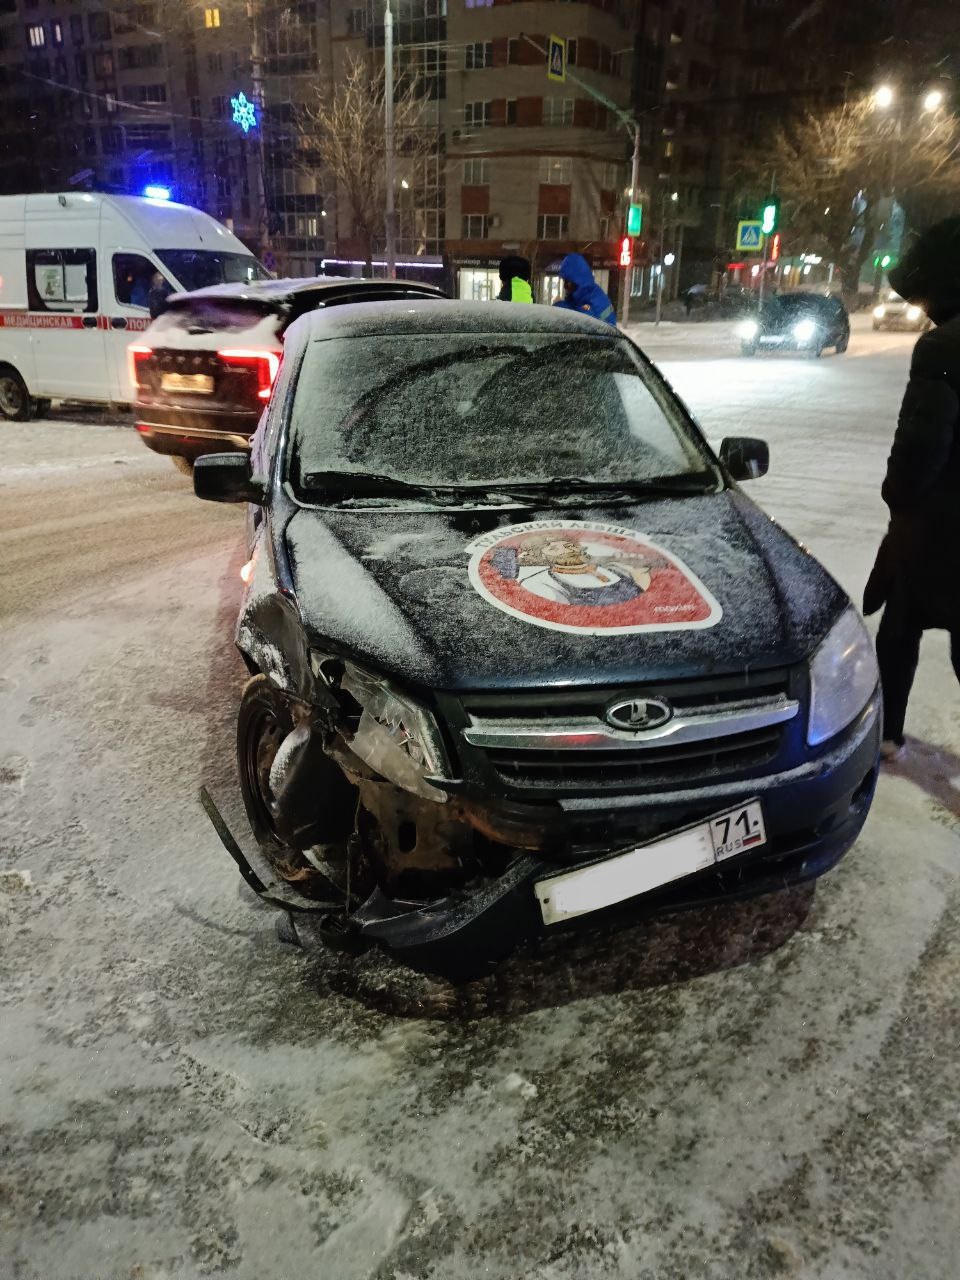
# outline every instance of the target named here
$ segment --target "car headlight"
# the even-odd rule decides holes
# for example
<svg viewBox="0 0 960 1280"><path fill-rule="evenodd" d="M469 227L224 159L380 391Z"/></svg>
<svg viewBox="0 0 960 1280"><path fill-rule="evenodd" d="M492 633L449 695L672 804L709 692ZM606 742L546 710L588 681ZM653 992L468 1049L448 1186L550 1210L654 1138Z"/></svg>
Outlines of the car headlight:
<svg viewBox="0 0 960 1280"><path fill-rule="evenodd" d="M403 789L424 798L440 802L448 800L447 792L431 784L429 779L450 777L450 770L439 727L429 710L385 680L346 662L339 687L352 697L362 710L353 735L344 734L352 751L376 772ZM324 655L311 653L311 664L316 675L323 679Z"/></svg>
<svg viewBox="0 0 960 1280"><path fill-rule="evenodd" d="M920 319L922 313L920 308L916 306L910 306L907 311L907 319L911 321L916 321Z"/></svg>
<svg viewBox="0 0 960 1280"><path fill-rule="evenodd" d="M800 342L804 342L809 340L813 337L817 330L817 325L812 319L803 319L796 323L793 328L794 337Z"/></svg>
<svg viewBox="0 0 960 1280"><path fill-rule="evenodd" d="M753 320L744 320L738 327L738 332L741 337L745 339L752 339L759 333L760 327L757 321Z"/></svg>
<svg viewBox="0 0 960 1280"><path fill-rule="evenodd" d="M850 724L863 709L877 686L879 675L873 644L857 611L851 605L834 625L813 656L810 665L811 696L807 740L809 745L816 746L830 739Z"/></svg>
<svg viewBox="0 0 960 1280"><path fill-rule="evenodd" d="M878 319L882 319L886 313L886 305L880 304L873 309L873 316Z"/></svg>

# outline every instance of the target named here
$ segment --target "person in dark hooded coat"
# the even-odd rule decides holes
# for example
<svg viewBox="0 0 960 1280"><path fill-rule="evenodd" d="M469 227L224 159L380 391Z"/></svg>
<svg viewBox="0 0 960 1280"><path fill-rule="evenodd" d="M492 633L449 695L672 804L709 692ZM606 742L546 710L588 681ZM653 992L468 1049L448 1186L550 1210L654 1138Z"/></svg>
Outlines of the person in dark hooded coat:
<svg viewBox="0 0 960 1280"><path fill-rule="evenodd" d="M501 288L496 300L526 303L533 303L531 284L532 265L528 259L518 256L506 256L499 262L499 276L501 283Z"/></svg>
<svg viewBox="0 0 960 1280"><path fill-rule="evenodd" d="M890 522L865 590L863 612L870 614L885 606L876 640L884 697L884 758L895 759L903 752L905 712L916 669L923 630L944 629L950 633L953 669L960 680L960 216L936 224L913 245L899 266L889 272L890 285L909 303L922 307L936 326L917 340L881 493L890 510Z"/></svg>
<svg viewBox="0 0 960 1280"><path fill-rule="evenodd" d="M607 295L596 282L590 267L582 254L572 253L565 256L560 265L559 274L564 284L565 296L554 303L555 306L587 314L616 326L615 308Z"/></svg>

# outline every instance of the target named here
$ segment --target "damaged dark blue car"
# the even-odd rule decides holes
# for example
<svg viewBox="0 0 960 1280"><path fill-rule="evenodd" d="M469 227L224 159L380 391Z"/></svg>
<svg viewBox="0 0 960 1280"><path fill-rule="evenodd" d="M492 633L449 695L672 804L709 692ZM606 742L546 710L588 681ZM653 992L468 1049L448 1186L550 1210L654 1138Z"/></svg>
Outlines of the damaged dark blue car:
<svg viewBox="0 0 960 1280"><path fill-rule="evenodd" d="M416 301L356 306L306 315L287 331L282 367L250 454L200 458L193 481L202 498L252 504L251 557L236 639L250 673L238 716L238 775L261 870L222 832L251 884L290 912L296 930L348 947L376 943L419 968L462 975L481 972L526 938L615 912L662 909L779 889L818 876L833 866L859 835L876 783L880 720L877 670L869 636L845 593L813 558L750 501L736 484L766 471L767 446L749 438L726 439L716 456L662 376L624 335L591 319L544 307Z"/></svg>

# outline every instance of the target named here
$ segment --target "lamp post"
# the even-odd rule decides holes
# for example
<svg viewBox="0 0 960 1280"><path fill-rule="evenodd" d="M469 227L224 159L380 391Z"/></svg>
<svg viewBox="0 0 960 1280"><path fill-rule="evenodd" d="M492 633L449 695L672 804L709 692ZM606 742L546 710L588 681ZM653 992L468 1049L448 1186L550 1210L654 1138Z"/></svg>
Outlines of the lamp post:
<svg viewBox="0 0 960 1280"><path fill-rule="evenodd" d="M386 269L388 278L393 279L396 275L395 192L394 98L393 79L393 17L390 5L390 0L386 0L384 22L385 94L384 108L385 114L385 168L386 190L385 226L386 238Z"/></svg>
<svg viewBox="0 0 960 1280"><path fill-rule="evenodd" d="M664 190L661 201L660 234L660 261L656 297L655 327L659 325L661 319L664 281L664 267L671 265L675 259L673 254L665 254L666 234L666 211L668 199L668 193ZM679 198L678 192L669 193L669 200L675 206ZM666 257L670 257L670 263L666 262Z"/></svg>

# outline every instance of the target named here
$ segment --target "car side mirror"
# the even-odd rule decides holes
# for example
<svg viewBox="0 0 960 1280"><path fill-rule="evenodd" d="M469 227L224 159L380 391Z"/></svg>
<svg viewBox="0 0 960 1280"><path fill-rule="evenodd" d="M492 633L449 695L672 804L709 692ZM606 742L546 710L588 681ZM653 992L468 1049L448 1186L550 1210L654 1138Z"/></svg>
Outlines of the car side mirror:
<svg viewBox="0 0 960 1280"><path fill-rule="evenodd" d="M247 502L262 505L266 491L262 478L253 476L250 454L244 453L221 453L201 456L195 462L193 476L196 497L212 501L236 503Z"/></svg>
<svg viewBox="0 0 960 1280"><path fill-rule="evenodd" d="M738 481L758 478L766 474L769 468L769 447L766 441L757 438L745 437L727 437L721 442L719 456L722 463L733 478Z"/></svg>

